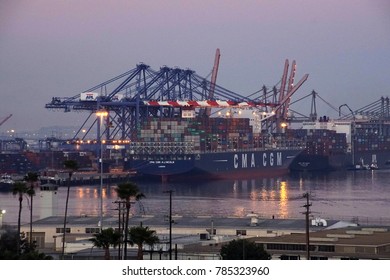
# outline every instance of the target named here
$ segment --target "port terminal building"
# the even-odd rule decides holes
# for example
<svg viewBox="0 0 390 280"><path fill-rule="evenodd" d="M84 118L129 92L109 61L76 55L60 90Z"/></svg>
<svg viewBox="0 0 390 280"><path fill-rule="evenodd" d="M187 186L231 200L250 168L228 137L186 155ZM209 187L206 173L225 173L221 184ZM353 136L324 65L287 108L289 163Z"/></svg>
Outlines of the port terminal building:
<svg viewBox="0 0 390 280"><path fill-rule="evenodd" d="M271 254L272 259L306 259L306 223L304 219L269 219L259 218L255 213L244 217L181 216L177 215L172 216L172 232L171 243L169 239L169 219L165 216L151 215L131 216L129 226L148 226L151 230L155 230L160 241L152 247L144 246L144 259L169 259L169 243L172 244L173 258L182 260L195 259L201 260L210 259L221 259L220 250L223 245L235 239L244 239L263 245L266 251ZM309 246L311 259L390 259L390 226L361 226L355 223L316 218L310 220ZM100 230L98 216L69 216L66 229L65 252L68 259L103 259L104 252L98 248L94 248L92 243L89 239ZM33 231L32 236L38 246L38 250L59 258L62 248L63 216L51 216L33 222ZM103 228L118 228L118 217L114 216L110 217L104 216L103 221ZM128 257L136 257L136 247L130 247ZM29 235L29 224L24 224L21 230ZM117 250L113 248L111 255L115 259Z"/></svg>

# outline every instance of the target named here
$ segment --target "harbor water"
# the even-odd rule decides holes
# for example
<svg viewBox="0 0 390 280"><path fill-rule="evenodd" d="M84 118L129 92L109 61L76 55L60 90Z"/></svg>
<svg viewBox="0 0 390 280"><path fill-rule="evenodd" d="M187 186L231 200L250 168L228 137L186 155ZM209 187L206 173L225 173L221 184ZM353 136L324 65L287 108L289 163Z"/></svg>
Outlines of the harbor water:
<svg viewBox="0 0 390 280"><path fill-rule="evenodd" d="M370 170L365 171L350 171L323 173L295 173L282 177L240 180L220 180L200 182L192 182L190 178L187 182L169 182L165 183L140 181L136 182L141 191L146 195L139 203L133 203L131 210L133 215L169 215L169 194L165 192L172 189L172 211L173 215L190 216L208 216L241 217L254 213L261 217L268 218L304 218L303 214L306 201L303 197L303 193L309 193L311 205L310 209L312 218L337 219L356 222L360 224L382 224L390 225L390 170ZM98 216L100 212L100 185L72 186L70 192L68 215L85 216ZM38 190L33 200L33 220L52 215L63 216L65 207L66 193L67 188L62 186L56 191L42 191ZM3 224L13 225L17 224L19 204L17 196L2 192L0 196L0 209L5 209L2 219ZM115 190L116 184L102 186L103 200L103 212L105 216L118 216L117 196ZM26 195L23 200L22 223L29 223L29 208L31 203Z"/></svg>

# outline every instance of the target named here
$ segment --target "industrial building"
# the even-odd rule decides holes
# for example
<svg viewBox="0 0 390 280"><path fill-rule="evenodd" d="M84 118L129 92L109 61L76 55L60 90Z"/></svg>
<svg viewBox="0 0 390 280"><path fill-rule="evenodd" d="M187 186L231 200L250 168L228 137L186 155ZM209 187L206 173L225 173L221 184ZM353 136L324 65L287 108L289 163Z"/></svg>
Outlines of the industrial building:
<svg viewBox="0 0 390 280"><path fill-rule="evenodd" d="M251 214L244 218L233 217L223 217L201 216L190 217L176 215L172 216L172 238L171 242L174 252L174 258L181 259L220 259L219 251L222 245L234 239L241 238L246 238L265 245L266 250L270 252L274 258L279 259L282 255L291 258L303 257L305 250L305 219L263 219ZM385 247L378 243L378 236L390 245L390 232L386 228L364 229L358 228L357 224L330 220L317 219L311 220L310 233L312 244L316 248L323 248L340 244L343 239L356 244L372 243L379 248L371 252L369 248L362 251L355 249L356 254L349 253L339 254L340 250L338 246L321 255L313 253L313 257L332 257L355 258L360 254L366 253L365 258L370 257L375 258L375 252L381 252L376 258L386 258L386 252L389 258L389 246ZM94 248L89 240L95 233L99 232L99 216L69 216L66 237L65 253L73 259L98 258L103 255L98 248ZM33 238L36 242L39 250L52 255L59 255L62 247L63 217L59 216L50 216L33 223ZM167 259L169 246L169 221L166 216L143 215L130 217L130 227L140 225L147 226L156 232L161 241L152 248L144 247L145 259ZM113 216L103 218L103 227L117 228L119 217ZM291 244L300 245L300 251L292 250L287 245L280 250L274 244ZM29 233L29 224L22 225L22 231ZM135 248L128 249L135 252ZM341 233L345 231L350 233ZM115 257L115 253L111 254Z"/></svg>

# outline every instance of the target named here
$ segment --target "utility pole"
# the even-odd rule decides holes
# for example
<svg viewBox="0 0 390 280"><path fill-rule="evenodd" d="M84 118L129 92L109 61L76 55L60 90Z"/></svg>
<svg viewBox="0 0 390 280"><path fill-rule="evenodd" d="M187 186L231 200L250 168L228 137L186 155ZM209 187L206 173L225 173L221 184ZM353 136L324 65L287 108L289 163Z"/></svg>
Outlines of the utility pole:
<svg viewBox="0 0 390 280"><path fill-rule="evenodd" d="M106 111L99 111L95 113L97 117L100 117L99 121L98 132L98 139L100 143L100 203L99 224L100 232L102 232L103 226L103 141L102 137L101 130L103 130L103 123L104 117L108 117L108 112Z"/></svg>
<svg viewBox="0 0 390 280"><path fill-rule="evenodd" d="M169 191L164 191L164 193L169 193L170 198L169 205L169 259L172 260L172 222L173 224L172 217L172 195L173 191L171 190L167 190Z"/></svg>
<svg viewBox="0 0 390 280"><path fill-rule="evenodd" d="M306 223L306 250L307 260L310 260L310 246L309 227L309 221L310 207L313 204L309 203L310 194L307 192L303 194L303 198L306 198L306 203L303 207L307 208L306 209L305 213L304 211Z"/></svg>
<svg viewBox="0 0 390 280"><path fill-rule="evenodd" d="M115 201L112 203L118 204L118 208L115 210L118 210L118 232L121 234L120 241L118 245L118 260L121 260L122 258L122 245L124 229L124 216L123 216L125 211L121 211L124 210L124 206L123 206L125 202L121 201Z"/></svg>

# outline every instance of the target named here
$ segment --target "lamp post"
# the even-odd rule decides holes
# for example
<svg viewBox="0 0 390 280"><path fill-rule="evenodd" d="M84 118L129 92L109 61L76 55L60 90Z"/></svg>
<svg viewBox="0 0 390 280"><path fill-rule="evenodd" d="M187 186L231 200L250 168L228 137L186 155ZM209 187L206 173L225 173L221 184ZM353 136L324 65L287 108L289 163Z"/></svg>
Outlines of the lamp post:
<svg viewBox="0 0 390 280"><path fill-rule="evenodd" d="M169 203L169 259L172 260L172 222L173 224L172 215L172 196L173 190L167 190L169 191L164 191L164 193L169 193L170 198Z"/></svg>
<svg viewBox="0 0 390 280"><path fill-rule="evenodd" d="M95 113L97 117L100 117L99 124L99 131L98 136L100 143L100 207L99 224L100 232L102 232L103 224L103 145L102 134L103 122L103 118L108 116L108 112L106 111L99 111Z"/></svg>
<svg viewBox="0 0 390 280"><path fill-rule="evenodd" d="M2 228L3 220L3 216L6 212L6 210L2 209L0 211L0 230Z"/></svg>
<svg viewBox="0 0 390 280"><path fill-rule="evenodd" d="M310 240L309 233L310 235L309 228L309 220L310 208L312 205L310 202L309 204L310 194L307 192L303 194L303 198L306 198L306 203L303 207L307 208L306 209L305 213L304 211L305 216L306 234L306 256L307 260L310 260Z"/></svg>

